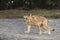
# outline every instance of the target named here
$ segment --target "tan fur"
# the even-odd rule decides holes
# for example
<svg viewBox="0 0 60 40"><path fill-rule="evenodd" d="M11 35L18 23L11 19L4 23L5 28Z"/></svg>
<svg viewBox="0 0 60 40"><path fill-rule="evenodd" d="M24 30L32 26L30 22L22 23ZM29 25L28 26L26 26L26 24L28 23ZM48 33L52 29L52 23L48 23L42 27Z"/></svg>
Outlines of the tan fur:
<svg viewBox="0 0 60 40"><path fill-rule="evenodd" d="M35 25L39 33L41 34L41 27L39 26L44 25L42 26L46 29L46 33L47 31L49 35L50 33L50 28L48 24L48 22L46 18L42 16L32 15L28 16L24 16L25 22L27 23L28 27L27 26L27 31L24 32L29 33L30 31L29 27L30 28L29 26L34 25Z"/></svg>

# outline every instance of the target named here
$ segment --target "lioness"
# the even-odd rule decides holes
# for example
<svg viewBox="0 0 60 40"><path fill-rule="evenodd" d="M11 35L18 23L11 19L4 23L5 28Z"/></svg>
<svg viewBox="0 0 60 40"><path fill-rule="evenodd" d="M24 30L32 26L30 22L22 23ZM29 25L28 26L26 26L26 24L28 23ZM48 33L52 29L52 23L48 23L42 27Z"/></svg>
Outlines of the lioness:
<svg viewBox="0 0 60 40"><path fill-rule="evenodd" d="M43 25L43 27L47 30L44 32L48 32L46 33L51 34L50 30L51 30L48 24L48 22L46 18L42 16L32 15L28 16L24 16L24 19L28 26L26 31L24 32L29 33L30 31L31 25L35 25L37 29L39 34L41 34L42 33L40 28L42 28L39 26Z"/></svg>

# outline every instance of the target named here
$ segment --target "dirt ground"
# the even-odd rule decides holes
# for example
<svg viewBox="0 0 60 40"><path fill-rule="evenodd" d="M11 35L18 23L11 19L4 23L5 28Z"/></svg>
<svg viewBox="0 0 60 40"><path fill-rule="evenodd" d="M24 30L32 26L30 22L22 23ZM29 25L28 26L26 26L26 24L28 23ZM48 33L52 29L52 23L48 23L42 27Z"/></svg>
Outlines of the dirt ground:
<svg viewBox="0 0 60 40"><path fill-rule="evenodd" d="M0 40L60 40L60 19L48 19L49 24L51 28L51 34L50 35L42 33L41 35L37 33L37 31L35 27L33 26L32 25L31 32L28 34L27 34L23 31L25 31L27 26L25 22L24 23L24 19L20 19L22 18L18 19L0 19ZM52 29L56 29L55 30L53 33Z"/></svg>

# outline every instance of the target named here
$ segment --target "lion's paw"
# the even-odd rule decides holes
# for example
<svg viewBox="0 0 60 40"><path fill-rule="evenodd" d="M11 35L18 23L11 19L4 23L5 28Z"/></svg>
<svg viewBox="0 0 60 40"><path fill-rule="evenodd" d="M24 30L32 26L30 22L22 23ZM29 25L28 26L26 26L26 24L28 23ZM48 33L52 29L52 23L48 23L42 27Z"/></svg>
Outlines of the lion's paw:
<svg viewBox="0 0 60 40"><path fill-rule="evenodd" d="M49 36L51 33L52 32L48 32Z"/></svg>

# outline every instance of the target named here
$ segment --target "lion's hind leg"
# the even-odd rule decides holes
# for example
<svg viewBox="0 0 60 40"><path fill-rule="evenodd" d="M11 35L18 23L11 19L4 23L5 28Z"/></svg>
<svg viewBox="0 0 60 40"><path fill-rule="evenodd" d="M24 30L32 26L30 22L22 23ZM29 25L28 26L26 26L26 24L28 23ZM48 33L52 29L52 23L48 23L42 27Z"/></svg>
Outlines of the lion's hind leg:
<svg viewBox="0 0 60 40"><path fill-rule="evenodd" d="M48 23L45 22L43 25L46 30L45 34L46 33L48 32L48 34L51 34L51 29L48 24Z"/></svg>
<svg viewBox="0 0 60 40"><path fill-rule="evenodd" d="M36 25L37 30L40 35L42 34L41 29L40 25L41 27L41 23Z"/></svg>

